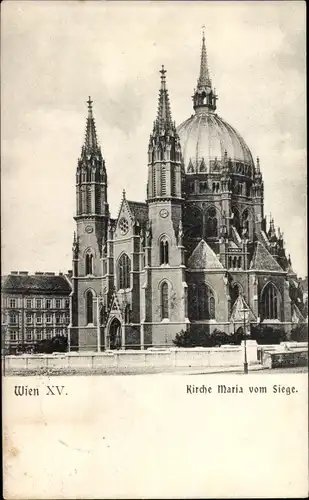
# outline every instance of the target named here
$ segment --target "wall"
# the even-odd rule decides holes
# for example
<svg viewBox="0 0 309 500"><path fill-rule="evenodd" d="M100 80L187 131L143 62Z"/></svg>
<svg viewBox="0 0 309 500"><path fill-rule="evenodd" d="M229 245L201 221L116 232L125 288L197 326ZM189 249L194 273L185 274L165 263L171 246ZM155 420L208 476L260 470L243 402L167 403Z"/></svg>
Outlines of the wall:
<svg viewBox="0 0 309 500"><path fill-rule="evenodd" d="M214 367L234 366L237 367L242 366L244 359L244 353L243 346L226 346L219 348L173 348L161 350L151 349L143 351L107 351L103 353L76 353L52 355L39 355L5 356L5 370L23 370L49 368L56 367L65 369L72 368L78 369L81 368L92 369L99 368L117 370L121 371L126 368L134 369L163 368L172 369L176 367L188 368L195 367L205 368ZM248 361L250 365L257 363L257 344L251 340L251 344L247 346Z"/></svg>

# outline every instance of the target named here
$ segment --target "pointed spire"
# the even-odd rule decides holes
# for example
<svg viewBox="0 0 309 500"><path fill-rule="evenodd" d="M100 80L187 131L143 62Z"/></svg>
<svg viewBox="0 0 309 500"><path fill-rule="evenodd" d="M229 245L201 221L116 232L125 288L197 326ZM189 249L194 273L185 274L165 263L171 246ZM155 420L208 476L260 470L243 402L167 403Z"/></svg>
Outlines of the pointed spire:
<svg viewBox="0 0 309 500"><path fill-rule="evenodd" d="M92 106L93 102L90 96L89 97L87 101L88 109L88 115L86 125L86 130L85 137L84 148L87 152L92 151L98 150L99 149L98 145L95 122L93 115L93 110Z"/></svg>
<svg viewBox="0 0 309 500"><path fill-rule="evenodd" d="M217 96L215 92L212 88L212 84L209 71L208 64L204 30L203 29L202 40L202 44L200 66L200 71L196 90L194 90L193 101L193 106L196 113L202 113L213 112L216 110L216 106Z"/></svg>
<svg viewBox="0 0 309 500"><path fill-rule="evenodd" d="M157 116L155 126L160 129L166 129L173 128L174 126L172 119L168 91L166 85L166 71L163 65L160 71L161 77L161 87L159 93Z"/></svg>
<svg viewBox="0 0 309 500"><path fill-rule="evenodd" d="M212 87L211 80L209 75L209 71L208 64L206 47L205 42L205 34L204 30L205 26L203 26L202 39L201 61L200 64L200 73L197 85L198 88L205 87Z"/></svg>
<svg viewBox="0 0 309 500"><path fill-rule="evenodd" d="M123 200L127 199L126 198L126 192L124 188L123 190L123 194L122 192L123 196Z"/></svg>

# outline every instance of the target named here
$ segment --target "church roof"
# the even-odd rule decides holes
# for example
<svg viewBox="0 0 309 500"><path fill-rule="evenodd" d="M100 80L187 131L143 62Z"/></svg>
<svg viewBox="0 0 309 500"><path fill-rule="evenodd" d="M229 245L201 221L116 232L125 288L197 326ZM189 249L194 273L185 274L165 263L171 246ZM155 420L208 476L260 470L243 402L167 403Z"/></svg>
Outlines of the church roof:
<svg viewBox="0 0 309 500"><path fill-rule="evenodd" d="M244 309L248 309L249 313L247 312L245 317L247 322L248 321L256 321L256 318L250 307L249 307L244 298L242 295L239 295L236 300L232 308L231 317L231 321L238 322L244 321Z"/></svg>
<svg viewBox="0 0 309 500"><path fill-rule="evenodd" d="M148 208L147 204L143 202L127 201L128 206L131 213L134 218L140 222L144 222L148 220Z"/></svg>
<svg viewBox="0 0 309 500"><path fill-rule="evenodd" d="M189 259L188 263L188 267L192 269L223 269L223 266L214 252L205 241L202 239L198 244L192 253Z"/></svg>
<svg viewBox="0 0 309 500"><path fill-rule="evenodd" d="M252 260L250 265L250 269L253 270L279 271L283 272L283 270L275 259L261 242L257 241L256 246Z"/></svg>
<svg viewBox="0 0 309 500"><path fill-rule="evenodd" d="M23 292L25 293L70 294L71 292L71 287L67 278L63 275L52 275L52 273L43 273L32 275L24 274L9 274L2 287L2 291L9 293L19 293Z"/></svg>

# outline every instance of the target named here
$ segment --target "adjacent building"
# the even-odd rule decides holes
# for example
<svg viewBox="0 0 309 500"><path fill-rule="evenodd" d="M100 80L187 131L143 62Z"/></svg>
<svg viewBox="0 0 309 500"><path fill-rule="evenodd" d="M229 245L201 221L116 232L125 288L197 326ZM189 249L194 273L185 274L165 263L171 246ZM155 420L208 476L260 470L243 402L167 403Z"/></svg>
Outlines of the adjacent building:
<svg viewBox="0 0 309 500"><path fill-rule="evenodd" d="M9 352L30 351L36 343L44 339L49 339L57 335L68 336L68 326L70 322L70 315L71 273L57 275L51 272L38 272L31 274L21 271L15 271L2 278L2 348Z"/></svg>

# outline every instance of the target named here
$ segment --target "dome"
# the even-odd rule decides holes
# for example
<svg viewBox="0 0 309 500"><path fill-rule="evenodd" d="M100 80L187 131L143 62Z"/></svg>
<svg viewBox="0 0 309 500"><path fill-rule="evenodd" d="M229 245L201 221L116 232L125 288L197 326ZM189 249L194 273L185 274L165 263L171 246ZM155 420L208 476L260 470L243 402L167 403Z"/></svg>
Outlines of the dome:
<svg viewBox="0 0 309 500"><path fill-rule="evenodd" d="M247 166L254 168L254 162L250 150L242 137L235 129L216 114L205 109L197 109L195 114L181 124L177 129L180 139L184 163L186 170L196 172L200 170L201 163L203 167L202 171L209 172L213 165L221 166L226 150L227 157L236 163L241 163Z"/></svg>
<svg viewBox="0 0 309 500"><path fill-rule="evenodd" d="M202 172L220 171L225 155L229 161L230 166L234 165L236 172L247 173L251 176L254 170L254 162L250 151L244 140L241 136L235 129L216 114L216 102L218 98L216 92L213 88L209 72L205 42L205 37L203 32L200 72L193 98L193 106L195 114L181 124L177 129L181 144L184 163L187 173Z"/></svg>

